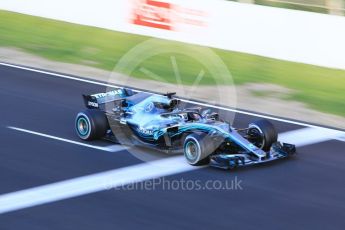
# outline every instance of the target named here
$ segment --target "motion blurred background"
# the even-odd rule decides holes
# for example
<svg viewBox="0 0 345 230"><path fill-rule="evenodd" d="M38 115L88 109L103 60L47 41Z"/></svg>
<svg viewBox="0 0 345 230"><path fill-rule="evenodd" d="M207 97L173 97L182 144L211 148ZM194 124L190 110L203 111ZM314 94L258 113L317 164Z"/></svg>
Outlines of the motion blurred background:
<svg viewBox="0 0 345 230"><path fill-rule="evenodd" d="M90 2L78 1L62 1L50 2L39 0L20 1L16 0L0 0L0 61L18 64L107 81L118 61L129 51L139 44L153 37L171 47L208 47L220 57L231 73L233 83L236 87L236 108L345 129L345 44L345 0L239 0L238 2L221 0L189 1L148 0L126 1L109 1L105 0ZM185 55L170 52L156 55L143 60L138 68L131 72L130 86L149 90L172 89L183 95L183 91L191 89L202 66L198 61ZM211 101L216 87L215 77L206 71L193 95L198 100ZM176 58L182 81L170 76L175 74L170 60L172 55ZM153 78L143 72L144 67L160 78ZM113 82L120 83L125 73L119 73ZM175 89L177 84L183 85L184 90Z"/></svg>
<svg viewBox="0 0 345 230"><path fill-rule="evenodd" d="M344 16L345 10L345 1L343 0L285 0L287 1L281 0L241 0L237 2L256 4L265 6L269 6L282 8L299 10L320 13L338 15Z"/></svg>

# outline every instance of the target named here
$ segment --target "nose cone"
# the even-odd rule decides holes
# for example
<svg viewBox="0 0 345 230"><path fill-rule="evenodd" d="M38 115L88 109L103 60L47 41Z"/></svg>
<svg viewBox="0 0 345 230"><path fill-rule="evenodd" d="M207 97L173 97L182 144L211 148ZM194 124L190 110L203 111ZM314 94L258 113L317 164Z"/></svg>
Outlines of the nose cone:
<svg viewBox="0 0 345 230"><path fill-rule="evenodd" d="M256 149L254 149L251 151L259 157L259 158L266 157L267 153L266 155L266 152L261 149L260 149L255 146Z"/></svg>
<svg viewBox="0 0 345 230"><path fill-rule="evenodd" d="M213 126L214 125L227 132L229 132L230 128L230 125L226 123L222 122L213 122Z"/></svg>

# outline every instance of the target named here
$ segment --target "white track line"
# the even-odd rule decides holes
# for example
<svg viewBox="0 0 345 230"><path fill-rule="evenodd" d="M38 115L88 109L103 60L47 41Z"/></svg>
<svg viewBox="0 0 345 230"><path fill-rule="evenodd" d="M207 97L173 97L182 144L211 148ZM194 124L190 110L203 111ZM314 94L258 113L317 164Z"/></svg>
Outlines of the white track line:
<svg viewBox="0 0 345 230"><path fill-rule="evenodd" d="M297 147L314 144L317 143L340 138L342 134L337 131L332 130L323 128L302 128L304 129L300 129L287 132L283 133L279 135L279 141L287 143L291 143L297 146Z"/></svg>
<svg viewBox="0 0 345 230"><path fill-rule="evenodd" d="M120 145L113 145L104 147L92 145L84 143L71 140L54 136L25 129L9 126L7 128L18 131L35 135L51 139L69 143L95 149L105 151L112 152L116 152L121 151L126 149L126 148Z"/></svg>
<svg viewBox="0 0 345 230"><path fill-rule="evenodd" d="M190 100L181 99L181 101L182 101L198 105L210 107L227 111L234 112L247 115L274 120L286 123L303 126L305 127L318 128L324 128L319 126L318 126L305 123L281 118L274 117L267 115L258 114L253 112L248 112L235 109L225 108L226 107L212 105L205 103L192 101ZM92 80L82 79L83 78L73 77L68 75L55 73L47 71L35 69L33 68L20 66L13 64L6 63L0 62L0 65L30 71L58 77L73 80L92 84L104 86L109 87L122 87L117 85L104 83ZM345 134L345 132L332 129L328 129L331 130L336 131ZM140 90L134 90L132 91L139 92L143 92Z"/></svg>
<svg viewBox="0 0 345 230"><path fill-rule="evenodd" d="M0 214L21 209L70 198L109 189L128 184L165 176L184 172L197 169L199 167L193 167L187 164L184 158L179 156L155 161L148 163L143 163L132 166L122 168L68 180L24 190L11 193L0 196Z"/></svg>
<svg viewBox="0 0 345 230"><path fill-rule="evenodd" d="M136 165L113 170L54 183L11 193L0 195L0 214L48 203L79 196L101 191L133 183L194 170L200 168L188 165L183 156L178 156ZM325 133L325 130L317 130L307 128L279 134L279 140L292 143L300 147L309 144L329 139L334 133ZM303 141L307 134L309 141ZM323 135L328 134L328 136Z"/></svg>
<svg viewBox="0 0 345 230"><path fill-rule="evenodd" d="M335 139L339 141L345 142L345 135L342 135L336 138Z"/></svg>

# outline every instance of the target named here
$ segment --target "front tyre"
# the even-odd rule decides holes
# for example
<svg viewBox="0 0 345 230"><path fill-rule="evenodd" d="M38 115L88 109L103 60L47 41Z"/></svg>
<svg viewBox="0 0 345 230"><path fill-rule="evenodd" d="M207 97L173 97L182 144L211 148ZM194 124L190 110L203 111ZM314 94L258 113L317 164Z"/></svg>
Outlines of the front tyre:
<svg viewBox="0 0 345 230"><path fill-rule="evenodd" d="M248 139L248 140L253 143L257 147L266 151L268 151L271 147L273 143L277 142L278 134L273 124L267 120L263 119L252 122L249 125L247 133Z"/></svg>
<svg viewBox="0 0 345 230"><path fill-rule="evenodd" d="M92 109L88 109L84 111L77 114L75 122L75 127L77 135L83 140L91 140L98 139L104 136L106 133L109 127L107 118L103 112L99 110Z"/></svg>
<svg viewBox="0 0 345 230"><path fill-rule="evenodd" d="M208 164L209 162L209 155L213 152L211 147L209 146L214 146L210 143L210 139L205 135L194 134L190 134L185 138L183 151L184 149L184 155L186 159L189 164L194 166Z"/></svg>

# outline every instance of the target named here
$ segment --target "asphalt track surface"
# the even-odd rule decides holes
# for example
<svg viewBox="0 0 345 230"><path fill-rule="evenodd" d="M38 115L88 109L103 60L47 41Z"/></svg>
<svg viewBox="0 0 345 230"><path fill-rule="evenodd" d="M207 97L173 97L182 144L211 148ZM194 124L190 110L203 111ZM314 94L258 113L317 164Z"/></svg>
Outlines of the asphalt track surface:
<svg viewBox="0 0 345 230"><path fill-rule="evenodd" d="M241 189L181 189L169 189L161 184L149 189L137 188L106 189L81 195L7 212L0 213L0 229L135 229L287 229L345 229L345 142L331 138L298 147L298 155L290 159L253 167L249 167L232 171L225 171L207 167L171 174L164 177L165 181L197 180L204 185L208 180L224 182L239 180ZM0 200L5 194L93 174L138 165L144 163L123 149L115 151L105 151L8 128L15 127L78 142L73 128L75 115L84 108L81 98L81 93L92 93L105 91L104 86L58 77L23 69L0 65ZM302 130L306 127L272 119L279 133ZM258 117L237 113L234 125L242 126ZM114 147L108 142L96 141L88 144L95 146Z"/></svg>

